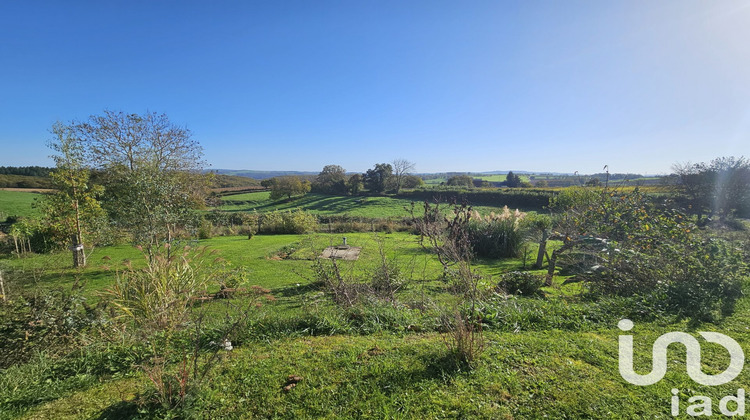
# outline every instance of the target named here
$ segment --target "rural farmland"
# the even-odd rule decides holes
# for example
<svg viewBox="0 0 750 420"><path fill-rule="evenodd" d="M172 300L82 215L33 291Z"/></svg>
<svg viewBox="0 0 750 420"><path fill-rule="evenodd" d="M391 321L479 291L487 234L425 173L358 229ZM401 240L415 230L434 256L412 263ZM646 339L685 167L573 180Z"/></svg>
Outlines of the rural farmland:
<svg viewBox="0 0 750 420"><path fill-rule="evenodd" d="M750 173L748 105L750 95L750 7L739 1L663 0L659 2L371 2L236 2L111 2L9 2L1 5L0 130L0 420L33 419L490 419L523 420L745 418L750 401Z"/></svg>

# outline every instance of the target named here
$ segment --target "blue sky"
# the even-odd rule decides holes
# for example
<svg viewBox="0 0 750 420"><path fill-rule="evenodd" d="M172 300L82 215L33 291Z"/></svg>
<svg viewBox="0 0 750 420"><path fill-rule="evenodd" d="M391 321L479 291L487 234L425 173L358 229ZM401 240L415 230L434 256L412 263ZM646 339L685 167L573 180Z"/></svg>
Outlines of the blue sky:
<svg viewBox="0 0 750 420"><path fill-rule="evenodd" d="M319 171L325 164L338 164L350 171L363 171L377 163L402 158L415 162L418 172L520 170L595 173L607 164L612 172L667 173L674 162L699 162L726 155L750 155L750 3L735 1L400 1L236 1L5 1L0 8L0 165L52 165L46 145L53 122L83 119L107 109L136 113L151 111L168 114L172 122L189 127L213 168Z"/></svg>

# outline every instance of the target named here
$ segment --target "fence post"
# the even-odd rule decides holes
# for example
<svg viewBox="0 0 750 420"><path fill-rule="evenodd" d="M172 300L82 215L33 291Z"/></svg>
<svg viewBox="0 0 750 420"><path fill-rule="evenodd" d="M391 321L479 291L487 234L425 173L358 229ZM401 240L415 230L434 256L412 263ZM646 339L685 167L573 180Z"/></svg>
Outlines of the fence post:
<svg viewBox="0 0 750 420"><path fill-rule="evenodd" d="M0 296L2 296L2 298L3 302L7 302L7 298L4 287L4 284L2 271L0 271Z"/></svg>

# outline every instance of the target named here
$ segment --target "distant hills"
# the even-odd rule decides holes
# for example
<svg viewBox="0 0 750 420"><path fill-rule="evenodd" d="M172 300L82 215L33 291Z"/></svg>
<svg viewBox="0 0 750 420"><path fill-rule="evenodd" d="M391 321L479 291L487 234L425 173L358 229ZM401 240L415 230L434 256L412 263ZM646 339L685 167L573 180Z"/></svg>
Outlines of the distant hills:
<svg viewBox="0 0 750 420"><path fill-rule="evenodd" d="M261 180L275 177L288 175L309 177L318 175L320 172L306 171L270 171L248 170L222 169L212 169L211 171L219 174L246 177ZM474 172L451 172L429 173L417 173L414 175L423 176L453 175L457 174L480 175L504 175L511 171L507 170L494 170L496 171ZM520 175L538 175L561 176L572 176L574 173L550 172L540 172L517 170L512 170L513 173Z"/></svg>
<svg viewBox="0 0 750 420"><path fill-rule="evenodd" d="M213 169L210 171L223 175L239 176L261 180L281 176L286 176L290 175L299 176L314 176L319 174L319 172L291 171L268 171L246 170L216 169Z"/></svg>

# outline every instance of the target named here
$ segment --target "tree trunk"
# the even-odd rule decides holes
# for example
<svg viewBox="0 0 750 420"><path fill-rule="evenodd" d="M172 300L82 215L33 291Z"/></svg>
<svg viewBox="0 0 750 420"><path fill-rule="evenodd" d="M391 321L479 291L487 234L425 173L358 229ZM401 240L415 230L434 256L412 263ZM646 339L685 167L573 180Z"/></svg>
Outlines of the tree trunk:
<svg viewBox="0 0 750 420"><path fill-rule="evenodd" d="M556 262L559 255L569 249L573 246L573 241L565 241L564 245L560 248L553 251L551 257L549 261L547 276L547 285L551 285L555 270L556 266Z"/></svg>
<svg viewBox="0 0 750 420"><path fill-rule="evenodd" d="M78 239L78 235L71 235L71 239L72 245L70 248L72 253L73 263L73 268L85 267L86 263L86 258L84 250L84 246Z"/></svg>
<svg viewBox="0 0 750 420"><path fill-rule="evenodd" d="M548 238L548 231L545 229L542 233L542 238L539 243L539 247L536 262L534 266L535 269L541 269L542 267L545 254L546 250L546 245Z"/></svg>

